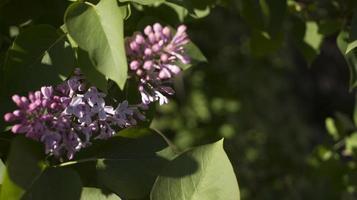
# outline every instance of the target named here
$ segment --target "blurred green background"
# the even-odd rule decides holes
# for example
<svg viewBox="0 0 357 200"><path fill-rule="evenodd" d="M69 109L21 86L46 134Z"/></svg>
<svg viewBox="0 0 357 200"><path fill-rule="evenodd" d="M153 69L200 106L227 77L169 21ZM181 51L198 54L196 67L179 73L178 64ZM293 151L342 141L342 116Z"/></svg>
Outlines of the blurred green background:
<svg viewBox="0 0 357 200"><path fill-rule="evenodd" d="M340 138L335 142L325 128L325 118L334 117L337 112L341 123L350 123L353 114L354 94L349 88L350 73L346 62L336 43L339 33L352 17L354 1L265 1L271 7L269 16L265 15L262 1L236 1L224 2L212 9L207 17L196 20L186 19L193 40L207 57L208 63L193 68L176 82L177 97L175 101L160 108L160 116L155 119L152 126L171 136L176 144L182 148L209 142L221 137L226 137L225 146L237 174L243 200L296 199L356 199L356 161L351 156L340 155L346 145L335 148L335 144L346 138Z"/></svg>

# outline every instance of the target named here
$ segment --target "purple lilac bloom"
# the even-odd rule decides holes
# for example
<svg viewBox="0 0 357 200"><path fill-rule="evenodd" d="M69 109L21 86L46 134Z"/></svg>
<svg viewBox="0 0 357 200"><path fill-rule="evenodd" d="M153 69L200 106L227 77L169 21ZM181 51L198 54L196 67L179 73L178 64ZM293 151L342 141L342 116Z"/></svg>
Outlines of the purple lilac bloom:
<svg viewBox="0 0 357 200"><path fill-rule="evenodd" d="M28 97L15 95L12 98L19 109L4 115L5 121L15 123L10 131L16 134L23 134L27 137L40 142L44 143L46 153L61 159L65 157L70 160L81 149L90 145L92 139L105 139L109 138L115 134L118 128L124 128L136 125L136 119L142 120L146 119L140 111L140 106L135 106L129 105L127 101L120 103L116 109L105 104L105 94L100 92L97 88L93 87L86 88L85 79L78 69L71 78L56 87L48 86L41 87L40 91L30 92Z"/></svg>
<svg viewBox="0 0 357 200"><path fill-rule="evenodd" d="M173 78L181 72L181 68L177 65L178 61L184 64L190 64L190 59L185 52L184 46L190 41L186 32L186 26L182 25L178 27L177 31L174 35L169 27L163 27L160 23L156 23L152 26L147 26L144 30L144 34L140 33L136 33L131 37L126 39L126 48L130 69L140 80L138 87L143 103L148 104L152 102L159 101L160 105L168 103L167 95L174 95L174 90L169 86Z"/></svg>

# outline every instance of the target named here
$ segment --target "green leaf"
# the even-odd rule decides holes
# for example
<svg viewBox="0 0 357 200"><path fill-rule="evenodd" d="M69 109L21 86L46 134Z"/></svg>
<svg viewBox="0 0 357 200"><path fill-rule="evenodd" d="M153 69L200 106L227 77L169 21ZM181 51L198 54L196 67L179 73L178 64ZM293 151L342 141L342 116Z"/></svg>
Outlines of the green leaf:
<svg viewBox="0 0 357 200"><path fill-rule="evenodd" d="M350 89L353 89L356 85L357 63L357 52L355 49L350 51L346 54L344 53L347 52L348 42L350 39L350 33L349 33L345 31L341 31L337 38L337 44L340 50L340 51L344 56L347 63L349 67L350 73Z"/></svg>
<svg viewBox="0 0 357 200"><path fill-rule="evenodd" d="M37 25L26 29L17 37L8 52L5 59L4 68L5 78L4 76L5 85L4 89L8 90L4 94L11 94L36 90L45 85L51 85L62 82L64 77L68 76L75 66L75 60L74 53L70 46L66 41L65 33L58 33L56 29L47 25Z"/></svg>
<svg viewBox="0 0 357 200"><path fill-rule="evenodd" d="M236 1L237 8L239 12L239 13L242 17L248 24L251 27L253 27L258 30L263 30L264 25L263 20L263 13L260 7L260 5L258 1L254 1L238 0L240 1Z"/></svg>
<svg viewBox="0 0 357 200"><path fill-rule="evenodd" d="M357 13L355 13L352 18L350 34L349 35L348 43L345 53L346 54L350 53L351 51L357 47Z"/></svg>
<svg viewBox="0 0 357 200"><path fill-rule="evenodd" d="M137 139L125 138L118 135L104 141L98 141L91 146L78 153L75 160L60 164L61 167L68 167L77 171L81 176L83 183L86 187L97 187L104 188L119 195L123 198L135 199L144 197L148 195L157 176L160 170L176 155L174 149L165 149L168 145L161 135L151 130L151 133L145 133L144 136Z"/></svg>
<svg viewBox="0 0 357 200"><path fill-rule="evenodd" d="M4 164L0 158L0 186L2 184L4 175L6 168Z"/></svg>
<svg viewBox="0 0 357 200"><path fill-rule="evenodd" d="M122 137L135 139L140 138L154 134L152 130L148 128L136 127L130 127L132 128L127 128L117 133L116 136L120 136Z"/></svg>
<svg viewBox="0 0 357 200"><path fill-rule="evenodd" d="M166 167L156 181L151 192L151 200L160 200L164 199L177 200L187 199L196 200L239 200L240 198L238 184L231 164L223 149L223 140L222 140L215 143L198 147L188 151L175 159ZM190 174L186 175L188 171Z"/></svg>
<svg viewBox="0 0 357 200"><path fill-rule="evenodd" d="M336 141L340 138L338 130L335 123L334 119L329 117L330 118L326 118L325 123L326 128L328 132L333 138Z"/></svg>
<svg viewBox="0 0 357 200"><path fill-rule="evenodd" d="M166 147L166 143L159 134L154 133L154 135L148 136L138 139L132 140L128 140L128 142L120 144L116 143L112 143L106 151L103 159L98 159L96 166L99 184L111 190L123 198L134 199L141 198L148 195L161 168L169 162L167 156L160 156L163 155L171 155L166 152L161 152L162 154L155 153Z"/></svg>
<svg viewBox="0 0 357 200"><path fill-rule="evenodd" d="M191 58L191 63L189 64L183 64L180 62L178 62L178 65L184 70L186 70L193 66L198 64L202 62L207 62L207 60L206 58L199 48L192 42L190 42L184 47L187 55Z"/></svg>
<svg viewBox="0 0 357 200"><path fill-rule="evenodd" d="M181 22L184 22L188 16L192 17L192 19L196 19L203 18L209 15L210 11L210 7L207 5L202 5L197 7L195 6L198 6L193 4L195 3L190 0L182 0L184 1L176 0L170 0L166 2L163 3L174 10L177 14Z"/></svg>
<svg viewBox="0 0 357 200"><path fill-rule="evenodd" d="M304 39L305 43L312 47L317 53L318 54L320 50L320 46L322 42L323 38L323 35L320 34L318 30L318 26L316 22L311 22L311 21L306 23L306 30Z"/></svg>
<svg viewBox="0 0 357 200"><path fill-rule="evenodd" d="M33 184L28 190L22 199L23 200L50 200L48 199L55 200L76 200L80 199L81 194L82 184L80 178L77 173L72 170L68 169L54 168L48 168L43 172L39 178L35 180Z"/></svg>
<svg viewBox="0 0 357 200"><path fill-rule="evenodd" d="M65 24L71 37L78 45L83 50L88 52L89 58L93 66L81 66L84 67L94 67L98 72L98 77L101 77L100 74L115 81L121 89L123 89L127 78L127 61L124 47L123 22L126 15L126 6L119 6L117 0L102 0L99 4L95 5L88 2L74 2L67 10L65 16ZM95 82L95 76L89 76L89 81Z"/></svg>
<svg viewBox="0 0 357 200"><path fill-rule="evenodd" d="M345 152L347 155L351 155L356 149L357 151L357 132L352 133L348 138L347 136L346 140Z"/></svg>
<svg viewBox="0 0 357 200"><path fill-rule="evenodd" d="M117 195L113 194L103 194L101 190L96 188L94 188L84 187L82 191L81 200L121 200Z"/></svg>
<svg viewBox="0 0 357 200"><path fill-rule="evenodd" d="M162 3L166 1L164 0L119 0L119 2L131 2L140 4L144 5L148 5L153 4Z"/></svg>
<svg viewBox="0 0 357 200"><path fill-rule="evenodd" d="M345 54L347 54L351 52L351 51L357 47L357 40L350 42L347 46Z"/></svg>
<svg viewBox="0 0 357 200"><path fill-rule="evenodd" d="M38 143L25 138L21 136L17 136L13 141L11 145L10 151L6 165L6 172L4 177L0 199L3 200L11 200L20 199L23 195L27 189L31 187L36 179L39 178L43 170L44 166L43 160L45 156L43 152L42 146Z"/></svg>
<svg viewBox="0 0 357 200"><path fill-rule="evenodd" d="M81 70L85 75L87 80L92 84L103 91L103 92L107 92L108 84L108 82L106 78L103 74L98 71L91 61L90 57L87 51L85 51L79 48L77 48L76 53L77 51L78 60L77 60Z"/></svg>

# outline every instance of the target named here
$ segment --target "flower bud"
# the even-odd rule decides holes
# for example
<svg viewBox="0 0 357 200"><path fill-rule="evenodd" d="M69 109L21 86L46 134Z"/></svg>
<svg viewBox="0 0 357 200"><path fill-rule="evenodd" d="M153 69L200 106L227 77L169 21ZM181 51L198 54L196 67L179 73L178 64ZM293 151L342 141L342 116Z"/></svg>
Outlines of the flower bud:
<svg viewBox="0 0 357 200"><path fill-rule="evenodd" d="M152 54L152 50L150 48L146 48L144 52L145 55L147 56L151 56Z"/></svg>
<svg viewBox="0 0 357 200"><path fill-rule="evenodd" d="M13 110L13 115L17 117L20 117L22 114L23 113L19 110L15 110L14 112Z"/></svg>
<svg viewBox="0 0 357 200"><path fill-rule="evenodd" d="M153 31L151 26L150 25L146 26L146 28L144 30L144 32L148 37L150 33L151 34Z"/></svg>
<svg viewBox="0 0 357 200"><path fill-rule="evenodd" d="M4 115L4 119L6 122L10 122L15 120L15 117L13 113L7 113Z"/></svg>
<svg viewBox="0 0 357 200"><path fill-rule="evenodd" d="M168 60L168 55L164 53L160 56L160 60L164 63L166 63Z"/></svg>
<svg viewBox="0 0 357 200"><path fill-rule="evenodd" d="M131 62L130 65L130 69L132 70L136 70L140 67L140 63L136 60L135 60Z"/></svg>
<svg viewBox="0 0 357 200"><path fill-rule="evenodd" d="M134 41L133 40L130 44L130 46L131 50L136 51L140 50L139 49L139 45Z"/></svg>
<svg viewBox="0 0 357 200"><path fill-rule="evenodd" d="M157 32L161 32L162 31L162 27L161 24L157 23L156 22L153 26L154 31Z"/></svg>
<svg viewBox="0 0 357 200"><path fill-rule="evenodd" d="M145 39L144 38L141 34L137 34L135 38L135 42L140 45L145 43Z"/></svg>
<svg viewBox="0 0 357 200"><path fill-rule="evenodd" d="M154 44L156 42L156 38L154 33L150 33L148 36L148 38L151 44Z"/></svg>
<svg viewBox="0 0 357 200"><path fill-rule="evenodd" d="M143 66L144 69L147 70L151 70L151 69L153 65L153 61L149 60L145 62Z"/></svg>
<svg viewBox="0 0 357 200"><path fill-rule="evenodd" d="M165 28L164 26L164 30L163 28L162 32L164 35L165 36L168 38L171 37L171 32L170 28L166 26Z"/></svg>
<svg viewBox="0 0 357 200"><path fill-rule="evenodd" d="M22 103L21 98L19 95L13 95L12 98L13 102L18 106L21 107Z"/></svg>
<svg viewBox="0 0 357 200"><path fill-rule="evenodd" d="M136 72L136 73L138 76L142 76L144 72L142 71L144 70L138 69Z"/></svg>
<svg viewBox="0 0 357 200"><path fill-rule="evenodd" d="M23 133L27 132L28 129L29 128L21 124L16 124L12 127L11 131L14 133Z"/></svg>
<svg viewBox="0 0 357 200"><path fill-rule="evenodd" d="M36 99L41 99L41 92L40 91L36 91L34 94Z"/></svg>
<svg viewBox="0 0 357 200"><path fill-rule="evenodd" d="M181 35L183 33L187 30L187 27L184 25L180 25L177 30L177 34Z"/></svg>
<svg viewBox="0 0 357 200"><path fill-rule="evenodd" d="M58 105L58 103L54 103L56 102L52 103L51 102L50 108L52 109L56 109Z"/></svg>
<svg viewBox="0 0 357 200"><path fill-rule="evenodd" d="M159 52L161 49L159 45L158 44L154 44L152 47L152 51L155 52Z"/></svg>

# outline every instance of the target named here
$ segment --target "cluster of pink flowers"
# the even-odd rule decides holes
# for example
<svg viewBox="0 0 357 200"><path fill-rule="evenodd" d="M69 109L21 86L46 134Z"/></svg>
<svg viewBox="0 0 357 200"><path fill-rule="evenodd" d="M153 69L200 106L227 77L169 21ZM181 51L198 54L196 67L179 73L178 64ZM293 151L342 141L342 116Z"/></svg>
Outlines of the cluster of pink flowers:
<svg viewBox="0 0 357 200"><path fill-rule="evenodd" d="M145 27L144 34L138 33L126 39L126 49L132 75L136 76L139 80L138 89L141 95L142 103L138 105L130 105L125 100L115 108L105 104L105 94L98 91L96 87L87 87L85 80L79 69L75 71L73 76L58 86L44 86L38 91L30 92L28 97L15 95L11 98L19 108L4 116L5 121L15 123L12 127L12 132L16 134L23 134L27 137L44 143L46 153L61 158L72 159L76 152L91 144L92 139L106 139L114 135L116 130L136 125L138 120L144 120L145 116L139 110L145 109L147 104L158 101L160 105L168 103L167 95L173 95L174 91L171 85L173 78L182 71L177 63L190 64L190 59L185 53L184 46L190 41L186 32L186 26L181 25L174 34L168 26L164 27L158 23Z"/></svg>
<svg viewBox="0 0 357 200"><path fill-rule="evenodd" d="M11 98L19 108L11 113L5 114L4 119L8 122L12 122L17 123L11 127L12 132L18 134L23 134L27 137L45 143L46 153L61 158L64 154L68 159L72 159L75 153L81 149L91 144L91 139L105 139L114 135L117 129L136 125L137 120L145 120L144 116L140 111L140 105L130 106L127 101L122 102L115 108L106 105L104 100L105 94L100 92L94 87L87 88L85 82L84 78L80 71L76 70L75 75L66 81L56 87L48 86L42 87L40 91L30 92L28 97L15 95Z"/></svg>
<svg viewBox="0 0 357 200"><path fill-rule="evenodd" d="M186 26L182 25L178 27L176 33L173 33L169 27L164 27L158 23L156 23L152 26L147 26L144 31L144 34L140 33L136 33L131 37L126 39L126 46L127 56L130 63L130 71L138 77L139 81L138 89L141 95L142 101L144 104L148 104L152 102L159 101L160 105L168 103L167 95L173 95L174 91L170 85L174 77L181 72L181 68L178 66L178 62L185 64L190 64L190 59L185 53L184 46L190 41L186 32Z"/></svg>

